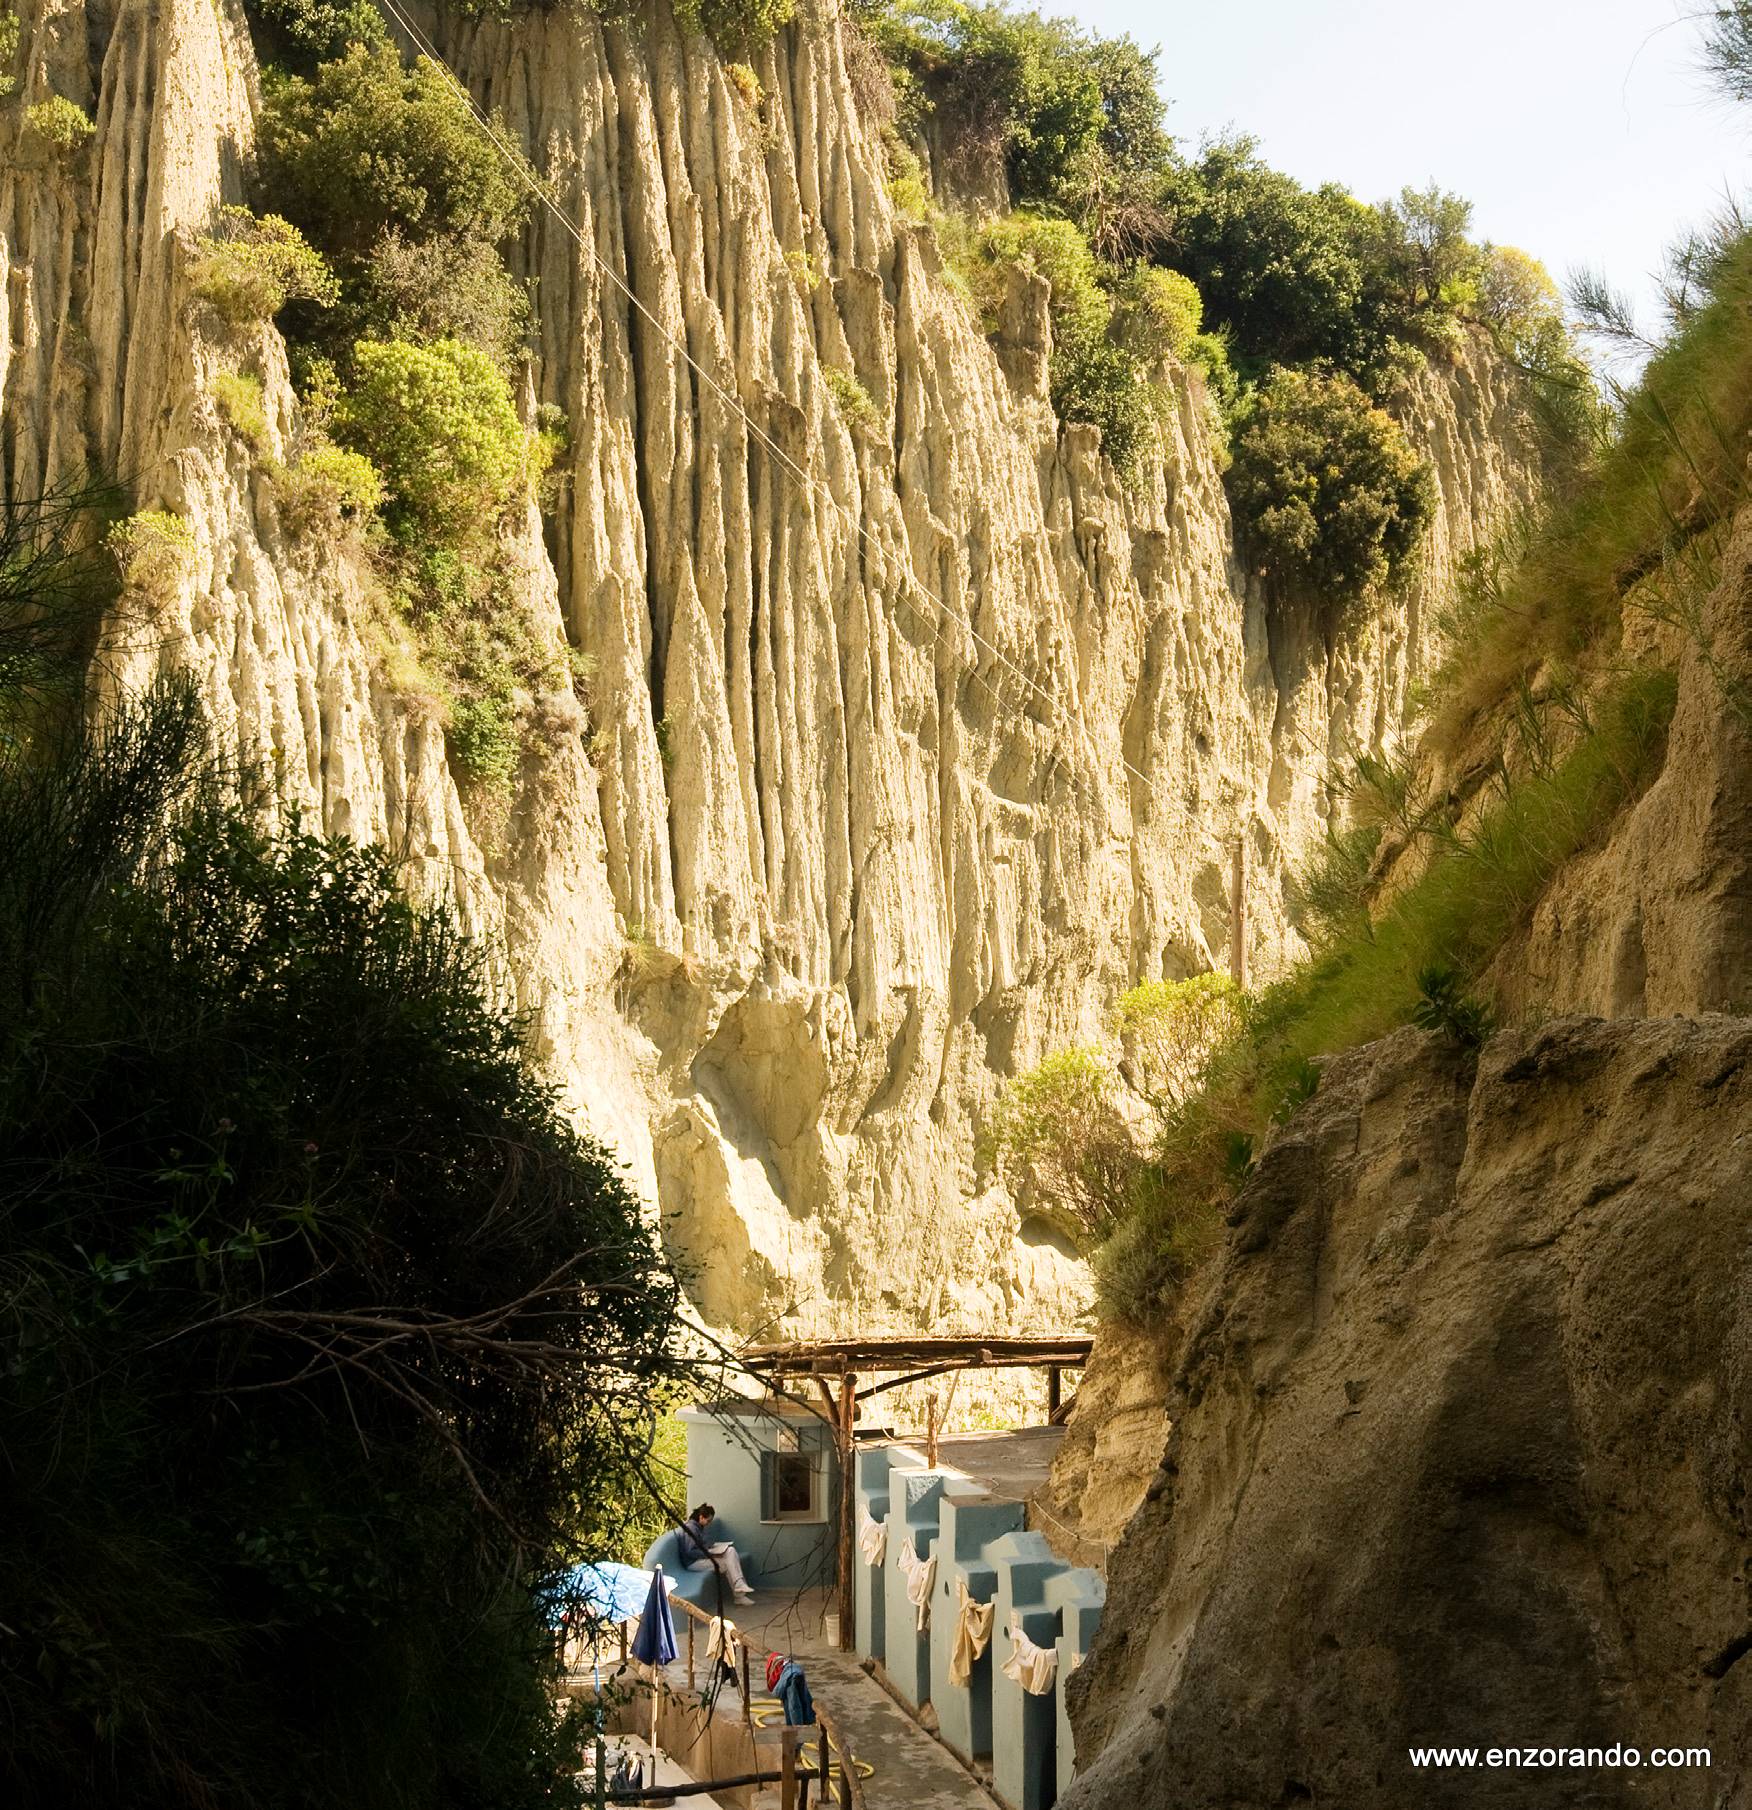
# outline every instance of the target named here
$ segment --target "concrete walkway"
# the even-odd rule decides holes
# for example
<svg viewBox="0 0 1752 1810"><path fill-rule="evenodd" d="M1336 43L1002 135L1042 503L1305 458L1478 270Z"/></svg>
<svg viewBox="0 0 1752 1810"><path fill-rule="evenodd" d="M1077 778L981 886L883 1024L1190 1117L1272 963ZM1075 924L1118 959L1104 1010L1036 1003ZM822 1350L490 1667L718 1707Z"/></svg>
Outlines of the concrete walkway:
<svg viewBox="0 0 1752 1810"><path fill-rule="evenodd" d="M762 1591L734 1617L749 1642L755 1692L764 1696L764 1660L769 1649L795 1658L803 1665L814 1696L826 1705L858 1760L876 1769L863 1781L868 1810L994 1810L995 1802L978 1781L863 1670L854 1655L828 1648L822 1629L822 1590L802 1592Z"/></svg>

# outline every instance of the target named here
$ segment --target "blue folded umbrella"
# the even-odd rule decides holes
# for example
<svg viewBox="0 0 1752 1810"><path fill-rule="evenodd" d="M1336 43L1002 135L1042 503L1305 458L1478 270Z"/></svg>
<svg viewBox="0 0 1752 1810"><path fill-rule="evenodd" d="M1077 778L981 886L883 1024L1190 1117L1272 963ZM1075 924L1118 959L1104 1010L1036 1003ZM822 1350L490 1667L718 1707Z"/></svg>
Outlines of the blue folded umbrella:
<svg viewBox="0 0 1752 1810"><path fill-rule="evenodd" d="M659 1567L652 1574L639 1625L630 1649L633 1657L641 1663L653 1666L664 1666L675 1659L678 1651L672 1615L662 1571Z"/></svg>

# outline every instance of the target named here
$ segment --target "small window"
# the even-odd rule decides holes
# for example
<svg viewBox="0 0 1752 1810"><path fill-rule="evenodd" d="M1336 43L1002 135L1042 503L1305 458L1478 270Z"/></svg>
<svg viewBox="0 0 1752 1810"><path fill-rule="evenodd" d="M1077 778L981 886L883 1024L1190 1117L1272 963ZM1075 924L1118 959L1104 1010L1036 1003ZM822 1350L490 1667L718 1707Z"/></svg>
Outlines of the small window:
<svg viewBox="0 0 1752 1810"><path fill-rule="evenodd" d="M762 1473L763 1520L786 1522L818 1522L824 1519L819 1453L805 1449L769 1451L761 1453Z"/></svg>

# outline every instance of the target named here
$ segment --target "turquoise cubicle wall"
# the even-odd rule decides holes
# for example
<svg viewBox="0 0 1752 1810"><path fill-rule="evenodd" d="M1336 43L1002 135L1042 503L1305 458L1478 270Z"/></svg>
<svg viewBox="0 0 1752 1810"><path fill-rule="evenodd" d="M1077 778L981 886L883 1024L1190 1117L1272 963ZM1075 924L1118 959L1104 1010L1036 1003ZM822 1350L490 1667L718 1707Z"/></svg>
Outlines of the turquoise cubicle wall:
<svg viewBox="0 0 1752 1810"><path fill-rule="evenodd" d="M1058 1609L1047 1600L1048 1581L1065 1570L1040 1533L1022 1532L1005 1536L987 1548L998 1574L993 1641L992 1714L993 1776L997 1794L1016 1810L1049 1810L1057 1795L1057 1692L1034 1696L1002 1673L1013 1650L1009 1632L1012 1614L1020 1616L1021 1630L1035 1645L1052 1649L1057 1641Z"/></svg>
<svg viewBox="0 0 1752 1810"><path fill-rule="evenodd" d="M939 1506L945 1487L965 1480L941 1469L893 1470L889 1474L888 1537L884 1563L886 1675L897 1694L913 1708L920 1708L931 1699L930 1637L928 1627L919 1629L917 1608L907 1599L907 1580L900 1563L903 1548L909 1540L920 1559L930 1557L937 1539Z"/></svg>
<svg viewBox="0 0 1752 1810"><path fill-rule="evenodd" d="M1057 1608L1059 1620L1057 1640L1058 1665L1055 1677L1056 1780L1059 1793L1067 1790L1075 1768L1074 1742L1066 1708L1066 1690L1071 1676L1086 1655L1100 1622L1105 1600L1105 1585L1099 1574L1089 1568L1070 1568L1047 1580L1046 1600Z"/></svg>
<svg viewBox="0 0 1752 1810"><path fill-rule="evenodd" d="M966 1760L984 1758L992 1752L992 1650L990 1645L974 1664L966 1684L952 1684L949 1669L960 1617L958 1584L965 1583L969 1596L982 1604L994 1601L998 1573L988 1550L1001 1538L1022 1528L1025 1505L1018 1501L1000 1499L970 1487L949 1487L941 1498L936 1552L938 1560L930 1628L932 1696L941 1739Z"/></svg>
<svg viewBox="0 0 1752 1810"><path fill-rule="evenodd" d="M886 1664L886 1574L884 1565L871 1566L866 1560L860 1545L854 1545L854 1647L861 1657ZM886 1525L890 1510L890 1471L920 1469L920 1459L903 1449L877 1445L857 1451L855 1458L857 1502L854 1526L861 1530L866 1519Z"/></svg>

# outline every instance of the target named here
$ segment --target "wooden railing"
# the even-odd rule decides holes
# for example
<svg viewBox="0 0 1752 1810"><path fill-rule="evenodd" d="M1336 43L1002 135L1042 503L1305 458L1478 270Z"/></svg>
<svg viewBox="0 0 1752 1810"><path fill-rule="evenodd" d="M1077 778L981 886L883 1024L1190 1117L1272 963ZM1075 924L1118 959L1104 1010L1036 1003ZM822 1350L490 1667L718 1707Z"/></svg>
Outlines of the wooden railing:
<svg viewBox="0 0 1752 1810"><path fill-rule="evenodd" d="M645 1804L730 1791L747 1792L767 1783L780 1786L780 1810L809 1810L812 1785L819 1785L818 1810L868 1810L855 1757L830 1712L817 1703L815 1728L785 1726L778 1730L778 1765L762 1768L753 1710L749 1647L743 1640L740 1685L745 1763L737 1770L686 1785L665 1785L618 1791L597 1789L598 1804ZM689 1692L698 1688L696 1630L715 1618L679 1596L670 1596L671 1608L683 1610L686 1626L686 1676ZM628 1623L619 1625L620 1656L623 1663L629 1658ZM655 1686L679 1714L682 1701L660 1680ZM626 1732L643 1732L643 1712ZM809 1762L808 1747L815 1747L813 1763ZM713 1752L723 1745L714 1741ZM731 1754L722 1757L734 1764Z"/></svg>

